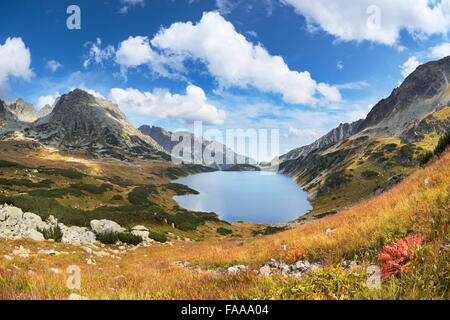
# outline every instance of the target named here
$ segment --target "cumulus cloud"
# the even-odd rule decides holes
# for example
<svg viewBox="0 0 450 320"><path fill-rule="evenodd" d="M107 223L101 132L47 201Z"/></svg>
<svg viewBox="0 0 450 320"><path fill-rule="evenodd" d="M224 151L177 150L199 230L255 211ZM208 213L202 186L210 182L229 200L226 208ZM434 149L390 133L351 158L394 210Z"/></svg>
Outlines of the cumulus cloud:
<svg viewBox="0 0 450 320"><path fill-rule="evenodd" d="M416 56L412 56L400 66L400 72L404 78L408 77L412 72L414 72L421 63L418 60Z"/></svg>
<svg viewBox="0 0 450 320"><path fill-rule="evenodd" d="M33 71L30 69L31 61L31 54L21 38L7 38L4 44L0 44L0 94L3 95L9 90L8 79L11 77L21 78L27 81L31 79L34 75Z"/></svg>
<svg viewBox="0 0 450 320"><path fill-rule="evenodd" d="M110 99L119 105L123 111L142 115L147 115L162 118L178 118L186 120L197 120L212 124L218 125L223 124L226 118L225 112L208 103L205 93L202 88L192 85L187 86L185 95L174 94L162 89L156 89L152 92L142 92L136 89L130 88L126 89L114 88L110 90Z"/></svg>
<svg viewBox="0 0 450 320"><path fill-rule="evenodd" d="M394 45L397 41L401 31L405 30L414 36L426 37L433 34L446 34L450 28L450 0L443 0L439 1L433 0L357 0L339 0L335 1L323 0L306 1L302 0L280 0L284 3L293 7L297 13L305 17L310 30L321 29L343 41L358 41L367 40L388 45Z"/></svg>
<svg viewBox="0 0 450 320"><path fill-rule="evenodd" d="M296 104L315 104L322 100L337 101L341 99L338 89L327 84L318 83L312 79L308 71L301 72L290 69L281 56L273 56L262 46L251 43L241 34L236 31L233 25L216 12L210 12L204 14L200 22L194 25L191 21L184 23L180 22L172 24L169 28L163 29L152 39L151 44L167 53L180 57L185 60L191 59L203 62L222 88L233 87L244 87L252 86L262 91L281 94L286 102Z"/></svg>
<svg viewBox="0 0 450 320"><path fill-rule="evenodd" d="M148 65L152 72L161 76L172 78L179 77L179 73L184 71L184 67L180 58L173 55L161 55L152 49L148 37L140 36L130 37L128 39L121 42L115 55L115 62L121 66L121 75L126 78L127 69L137 67L143 65Z"/></svg>
<svg viewBox="0 0 450 320"><path fill-rule="evenodd" d="M127 13L131 6L132 7L139 5L142 7L146 6L145 5L145 0L120 0L120 2L124 5L119 9L118 13L124 14Z"/></svg>
<svg viewBox="0 0 450 320"><path fill-rule="evenodd" d="M48 105L52 106L53 105L55 101L60 95L59 93L54 93L56 94L53 94L45 96L40 96L38 99L37 105L39 108L43 108L44 106Z"/></svg>
<svg viewBox="0 0 450 320"><path fill-rule="evenodd" d="M450 55L450 43L446 42L448 43L443 43L434 47L430 48L430 53L429 57L431 58L440 59L446 57Z"/></svg>
<svg viewBox="0 0 450 320"><path fill-rule="evenodd" d="M85 44L85 46L90 46L90 48L87 56L85 61L84 61L83 65L86 69L89 65L94 64L102 64L103 62L108 60L114 57L115 52L115 48L111 45L108 45L106 48L102 49L102 40L98 37L95 42L90 42Z"/></svg>
<svg viewBox="0 0 450 320"><path fill-rule="evenodd" d="M52 71L52 72L56 72L58 69L62 67L62 65L58 62L55 60L48 60L46 64L46 68Z"/></svg>

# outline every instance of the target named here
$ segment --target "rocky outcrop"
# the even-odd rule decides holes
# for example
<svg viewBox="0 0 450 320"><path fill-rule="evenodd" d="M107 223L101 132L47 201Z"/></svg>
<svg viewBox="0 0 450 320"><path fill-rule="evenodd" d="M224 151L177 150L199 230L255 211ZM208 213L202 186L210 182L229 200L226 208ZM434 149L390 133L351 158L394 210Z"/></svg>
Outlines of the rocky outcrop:
<svg viewBox="0 0 450 320"><path fill-rule="evenodd" d="M92 229L95 233L118 233L123 232L126 230L120 226L120 225L113 221L102 219L104 220L93 220L89 223Z"/></svg>
<svg viewBox="0 0 450 320"><path fill-rule="evenodd" d="M14 114L19 121L26 122L33 122L39 118L39 115L35 108L32 104L26 102L19 98L7 105L8 110L13 114Z"/></svg>
<svg viewBox="0 0 450 320"><path fill-rule="evenodd" d="M311 144L306 146L295 149L284 155L280 157L279 161L284 161L298 158L302 157L306 157L310 152L317 150L323 149L339 142L358 132L358 131L363 121L362 119L357 121L350 123L341 124L322 137Z"/></svg>
<svg viewBox="0 0 450 320"><path fill-rule="evenodd" d="M164 151L152 138L144 135L132 126L116 104L94 96L80 89L76 89L58 98L52 111L46 116L36 121L23 130L27 137L37 140L45 145L68 151L82 151L93 156L126 160L137 158L160 160L169 160L169 156Z"/></svg>
<svg viewBox="0 0 450 320"><path fill-rule="evenodd" d="M42 231L58 226L62 232L62 237L61 242L74 244L93 243L97 243L96 238L94 233L86 228L78 227L74 226L70 227L58 222L52 215L44 222L41 217L33 213L26 212L24 213L20 208L4 205L6 206L0 206L0 237L5 238L16 239L27 238L39 241L45 240Z"/></svg>

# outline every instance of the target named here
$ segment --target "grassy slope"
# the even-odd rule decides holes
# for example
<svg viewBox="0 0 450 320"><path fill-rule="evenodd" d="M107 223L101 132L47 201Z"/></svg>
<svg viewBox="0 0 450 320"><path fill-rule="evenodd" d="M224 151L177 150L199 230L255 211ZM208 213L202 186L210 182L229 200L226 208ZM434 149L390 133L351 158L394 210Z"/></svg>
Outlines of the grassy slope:
<svg viewBox="0 0 450 320"><path fill-rule="evenodd" d="M303 220L309 219L314 216L330 212L338 211L356 204L362 200L370 198L378 188L389 186L389 179L394 176L399 175L406 176L417 170L417 165L413 166L406 166L402 164L402 160L410 160L417 163L426 151L430 151L434 149L439 139L439 135L434 132L423 135L422 141L406 145L399 139L381 138L371 140L356 148L342 161L337 165L330 166L325 172L329 174L335 173L339 177L347 179L338 186L334 186L330 187L328 192L319 195L312 203L314 210L308 215L303 218ZM432 113L438 120L449 120L450 107L446 107L438 112ZM368 171L377 172L378 176L371 178L366 178L361 174ZM307 188L308 193L318 190L319 185L316 184ZM409 148L413 153L402 152L402 148ZM351 146L346 140L341 143ZM392 149L388 147L393 145L397 146Z"/></svg>
<svg viewBox="0 0 450 320"><path fill-rule="evenodd" d="M78 264L82 269L82 288L79 293L92 299L343 299L449 299L450 288L449 251L445 246L449 244L449 212L450 170L442 170L450 167L450 151L447 152L424 168L418 170L391 190L337 214L276 235L236 240L211 240L195 243L177 243L172 247L160 245L128 252L120 261L107 258L97 258L98 263L94 266L85 264L83 260L89 256L78 248L49 242L13 241L0 240L0 298L7 299L66 299L70 292L65 286L65 274L56 275L46 270L51 267L63 269L72 264ZM257 269L270 258L283 258L287 253L280 248L284 243L291 249L303 249L310 261L320 261L326 268L311 273L302 279L296 279L279 276L265 278L249 273L234 276L214 275L203 271L193 272L185 268L171 266L172 262L179 260L188 261L204 270L238 264L248 264ZM426 248L422 250L420 256L400 278L393 277L383 281L381 290L368 290L365 285L367 277L366 266L377 262L376 257L383 245L412 233L424 235ZM9 254L17 244L29 247L34 253L40 248L53 248L74 253L55 257L15 258L11 261L1 258L2 254ZM351 271L342 269L339 265L344 259L355 259L361 267ZM327 228L336 229L335 233L326 233Z"/></svg>

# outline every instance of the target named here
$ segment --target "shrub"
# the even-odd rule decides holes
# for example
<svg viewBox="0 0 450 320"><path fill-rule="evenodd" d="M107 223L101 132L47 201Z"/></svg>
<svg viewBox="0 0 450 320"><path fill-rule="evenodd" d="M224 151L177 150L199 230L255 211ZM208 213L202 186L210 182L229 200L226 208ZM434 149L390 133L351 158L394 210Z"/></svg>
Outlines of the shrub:
<svg viewBox="0 0 450 320"><path fill-rule="evenodd" d="M254 236L261 235L270 235L278 233L286 230L287 229L283 227L279 227L267 226L266 228L260 231L258 230L253 231L252 233Z"/></svg>
<svg viewBox="0 0 450 320"><path fill-rule="evenodd" d="M118 234L118 238L122 243L126 243L132 245L137 245L143 242L143 240L141 236L132 234L133 233L127 233L123 232Z"/></svg>
<svg viewBox="0 0 450 320"><path fill-rule="evenodd" d="M381 270L382 278L387 278L393 275L398 275L408 269L407 263L414 259L414 253L421 245L423 237L418 235L411 235L407 237L399 240L390 245L383 246L383 252L378 255L378 260L379 260L384 262L380 265Z"/></svg>
<svg viewBox="0 0 450 320"><path fill-rule="evenodd" d="M157 194L157 191L155 186L151 185L146 185L148 186L140 186L133 189L128 195L128 200L131 204L136 205L153 205L153 203L147 199L152 194Z"/></svg>
<svg viewBox="0 0 450 320"><path fill-rule="evenodd" d="M427 151L420 157L419 161L421 165L424 165L430 161L433 156L433 152L429 151Z"/></svg>
<svg viewBox="0 0 450 320"><path fill-rule="evenodd" d="M57 242L61 242L63 235L61 228L57 225L49 228L37 229L38 232L42 233L45 239L47 240L52 239L56 241Z"/></svg>
<svg viewBox="0 0 450 320"><path fill-rule="evenodd" d="M0 160L0 167L5 168L19 168L23 169L24 168L28 168L24 166L17 163L12 162L4 160Z"/></svg>
<svg viewBox="0 0 450 320"><path fill-rule="evenodd" d="M164 243L167 242L167 236L165 234L152 231L150 231L149 235L149 239L150 238L158 242Z"/></svg>
<svg viewBox="0 0 450 320"><path fill-rule="evenodd" d="M217 228L216 232L217 230L217 234L218 233L225 236L228 235L232 234L233 232L234 231L224 228Z"/></svg>
<svg viewBox="0 0 450 320"><path fill-rule="evenodd" d="M447 132L447 133L442 136L441 136L435 149L434 152L435 155L438 155L444 152L446 148L446 147L450 145L450 132Z"/></svg>
<svg viewBox="0 0 450 320"><path fill-rule="evenodd" d="M141 236L136 235L126 232L120 232L122 233L114 232L103 232L105 233L100 233L96 234L96 239L100 242L104 244L115 244L119 241L132 245L136 245L140 244L143 240Z"/></svg>
<svg viewBox="0 0 450 320"><path fill-rule="evenodd" d="M100 242L104 244L116 244L119 239L119 234L116 232L105 232L101 233L97 233L96 235L96 239Z"/></svg>
<svg viewBox="0 0 450 320"><path fill-rule="evenodd" d="M379 173L375 171L367 170L368 171L363 171L361 174L362 177L366 179L371 179L376 177L379 176Z"/></svg>
<svg viewBox="0 0 450 320"><path fill-rule="evenodd" d="M115 201L119 201L123 200L123 198L120 194L117 194L115 195L110 199Z"/></svg>

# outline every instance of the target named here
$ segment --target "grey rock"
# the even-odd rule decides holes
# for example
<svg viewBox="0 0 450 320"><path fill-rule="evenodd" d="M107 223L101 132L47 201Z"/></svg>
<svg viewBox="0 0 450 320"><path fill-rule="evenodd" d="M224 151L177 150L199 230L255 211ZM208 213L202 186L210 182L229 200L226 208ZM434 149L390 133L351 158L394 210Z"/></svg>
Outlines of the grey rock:
<svg viewBox="0 0 450 320"><path fill-rule="evenodd" d="M112 221L104 219L102 220L92 220L90 223L92 230L96 233L119 232L123 232L126 230L120 226L120 225L113 221Z"/></svg>

